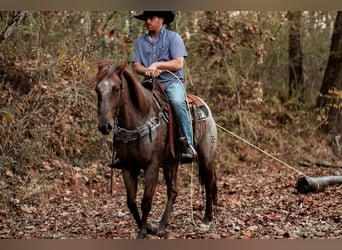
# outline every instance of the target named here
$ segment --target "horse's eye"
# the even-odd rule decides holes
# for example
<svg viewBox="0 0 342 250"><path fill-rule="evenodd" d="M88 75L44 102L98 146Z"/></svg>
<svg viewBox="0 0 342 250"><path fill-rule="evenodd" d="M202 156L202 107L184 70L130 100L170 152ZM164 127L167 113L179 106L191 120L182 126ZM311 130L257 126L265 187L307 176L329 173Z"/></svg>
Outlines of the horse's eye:
<svg viewBox="0 0 342 250"><path fill-rule="evenodd" d="M113 94L116 95L120 93L120 88L118 87L113 87L112 90Z"/></svg>

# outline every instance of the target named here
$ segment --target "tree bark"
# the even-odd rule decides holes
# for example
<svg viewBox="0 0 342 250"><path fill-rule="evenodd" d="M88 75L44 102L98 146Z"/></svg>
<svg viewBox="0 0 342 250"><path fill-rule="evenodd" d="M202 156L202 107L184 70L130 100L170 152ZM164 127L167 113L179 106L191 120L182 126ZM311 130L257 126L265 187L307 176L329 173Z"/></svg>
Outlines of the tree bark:
<svg viewBox="0 0 342 250"><path fill-rule="evenodd" d="M289 62L288 66L289 78L289 93L288 91L289 98L294 98L299 101L303 102L304 81L303 62L303 55L301 39L301 27L302 11L288 11L289 33L289 41L288 48Z"/></svg>
<svg viewBox="0 0 342 250"><path fill-rule="evenodd" d="M342 184L342 176L325 176L321 177L314 177L316 178L308 177L303 177L299 179L298 180L295 187L298 192L304 194L312 192L319 192L323 190L328 186Z"/></svg>
<svg viewBox="0 0 342 250"><path fill-rule="evenodd" d="M328 110L327 117L327 121L326 132L330 133L334 135L342 133L342 115L341 111L342 85L342 11L338 11L336 18L332 37L331 42L329 58L322 83L319 96L317 100L316 106L320 108L325 108Z"/></svg>

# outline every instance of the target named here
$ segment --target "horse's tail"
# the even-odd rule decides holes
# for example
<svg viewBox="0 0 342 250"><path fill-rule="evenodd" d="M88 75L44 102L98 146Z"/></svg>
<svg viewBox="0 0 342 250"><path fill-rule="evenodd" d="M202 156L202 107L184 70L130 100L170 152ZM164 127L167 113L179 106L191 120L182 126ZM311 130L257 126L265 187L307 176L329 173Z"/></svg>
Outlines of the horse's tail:
<svg viewBox="0 0 342 250"><path fill-rule="evenodd" d="M213 183L214 183L214 186L212 194L213 198L213 204L216 205L217 205L218 200L217 193L217 186L216 181L216 177L215 175L215 179Z"/></svg>

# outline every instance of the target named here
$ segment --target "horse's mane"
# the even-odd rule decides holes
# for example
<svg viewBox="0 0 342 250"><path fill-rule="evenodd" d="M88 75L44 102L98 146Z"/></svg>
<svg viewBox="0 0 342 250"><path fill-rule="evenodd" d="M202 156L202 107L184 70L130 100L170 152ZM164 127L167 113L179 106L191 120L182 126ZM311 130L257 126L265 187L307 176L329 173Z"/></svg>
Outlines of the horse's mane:
<svg viewBox="0 0 342 250"><path fill-rule="evenodd" d="M111 78L111 77L115 72L115 67L112 62L106 59L99 59L97 63L98 67L98 71L95 78L97 82L101 82L104 78Z"/></svg>
<svg viewBox="0 0 342 250"><path fill-rule="evenodd" d="M117 66L114 65L110 60L104 59L100 59L98 62L98 72L96 76L97 82L99 82L106 78L113 78L117 77L123 81L125 80L127 84L128 92L129 90L129 95L133 104L142 114L146 115L150 108L151 103L147 97L140 82L139 83L134 74L126 68L128 62L124 62Z"/></svg>

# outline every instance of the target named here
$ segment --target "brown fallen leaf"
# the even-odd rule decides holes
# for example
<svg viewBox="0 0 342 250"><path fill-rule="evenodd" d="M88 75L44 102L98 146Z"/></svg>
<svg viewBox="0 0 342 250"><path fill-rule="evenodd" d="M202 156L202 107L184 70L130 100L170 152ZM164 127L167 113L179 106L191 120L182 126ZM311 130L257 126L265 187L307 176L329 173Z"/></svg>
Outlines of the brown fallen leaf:
<svg viewBox="0 0 342 250"><path fill-rule="evenodd" d="M6 176L10 177L14 177L14 176L13 172L9 169L7 169L5 173L6 175Z"/></svg>

